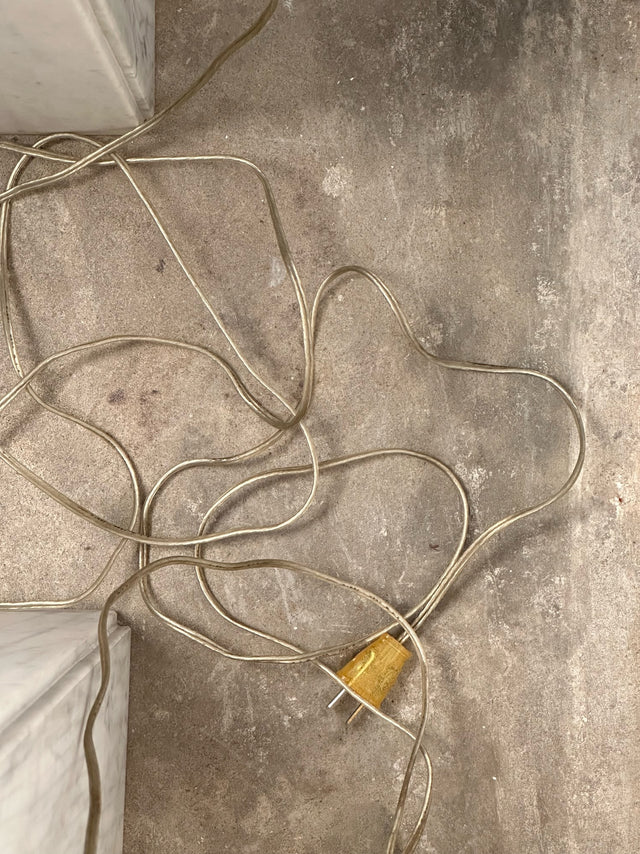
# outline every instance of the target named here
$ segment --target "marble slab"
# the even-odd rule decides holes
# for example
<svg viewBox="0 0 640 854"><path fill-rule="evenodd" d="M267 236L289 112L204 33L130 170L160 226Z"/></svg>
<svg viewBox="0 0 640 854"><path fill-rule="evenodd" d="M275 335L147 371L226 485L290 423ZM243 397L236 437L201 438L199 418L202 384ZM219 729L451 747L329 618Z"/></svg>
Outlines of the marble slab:
<svg viewBox="0 0 640 854"><path fill-rule="evenodd" d="M104 35L112 49L125 76L132 94L138 105L142 117L149 117L154 111L154 72L155 0L89 0Z"/></svg>
<svg viewBox="0 0 640 854"><path fill-rule="evenodd" d="M0 811L0 853L9 854L82 854L88 807L88 784L82 741L85 721L101 679L96 634L98 613L87 611L0 612ZM117 625L115 615L111 615L109 637L112 660L112 676L109 692L96 724L95 741L101 772L103 796L99 854L122 854L129 672L130 630Z"/></svg>
<svg viewBox="0 0 640 854"><path fill-rule="evenodd" d="M133 127L152 114L154 103L154 48L155 0L20 0L1 4L0 40L0 134L75 131L97 133L115 133Z"/></svg>
<svg viewBox="0 0 640 854"><path fill-rule="evenodd" d="M24 610L0 612L0 692L2 699L0 706L0 733L4 731L20 714L34 704L46 690L77 663L96 647L96 638L98 615L95 611ZM110 613L108 627L111 632L117 624L115 613Z"/></svg>

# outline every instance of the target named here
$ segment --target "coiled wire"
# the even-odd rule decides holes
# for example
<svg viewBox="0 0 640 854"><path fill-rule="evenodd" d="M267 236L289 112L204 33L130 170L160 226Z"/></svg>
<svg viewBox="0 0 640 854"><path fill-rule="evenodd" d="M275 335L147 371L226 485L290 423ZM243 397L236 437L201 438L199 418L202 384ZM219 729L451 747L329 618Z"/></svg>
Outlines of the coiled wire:
<svg viewBox="0 0 640 854"><path fill-rule="evenodd" d="M94 725L108 689L110 672L107 618L109 610L127 590L137 586L150 612L168 627L217 654L233 660L287 664L310 661L372 713L407 736L412 743L385 854L411 854L418 845L428 816L432 789L432 766L423 743L427 720L428 698L427 658L417 632L438 605L468 562L491 538L519 520L555 503L569 491L579 476L585 457L585 433L580 411L561 383L535 370L460 361L436 356L421 345L391 290L375 274L360 266L341 267L323 281L310 308L278 212L275 196L266 175L252 162L237 156L197 154L128 157L121 153L126 144L152 130L167 114L181 106L200 90L229 58L259 33L275 12L279 0L271 0L253 25L220 53L186 92L139 126L104 144L73 132L48 135L30 146L2 140L0 147L21 155L0 195L0 310L7 349L18 380L0 400L0 413L24 392L44 410L87 430L107 444L121 458L131 483L132 511L127 529L98 516L54 487L1 447L0 459L59 504L91 524L116 536L118 541L105 566L90 586L75 597L0 603L0 608L64 608L80 603L104 584L126 541L138 543L138 569L107 595L102 608L98 632L102 682L85 724L84 743L90 795L84 854L97 853L101 805L100 771L93 740ZM564 483L544 500L513 513L493 524L468 543L469 507L463 485L447 464L421 451L405 448L376 448L330 460L320 460L304 421L314 390L314 346L322 302L328 291L361 280L373 287L397 320L400 332L429 363L448 370L532 377L552 387L572 414L578 438L578 455ZM229 344L238 362L238 369L219 354L191 342L138 335L116 335L79 344L49 355L29 371L23 369L15 340L9 296L8 259L12 200L36 190L55 187L74 175L94 168L119 168L158 229L185 276ZM279 559L224 562L204 556L204 546L283 529L300 519L312 504L322 472L373 458L407 456L438 469L449 481L458 500L461 523L457 544L445 570L427 594L404 615L367 589L312 567ZM297 302L304 355L304 379L299 400L289 401L263 378L240 349L175 244L154 205L137 182L132 167L184 163L230 162L255 175L265 196L278 248ZM145 496L133 460L122 445L105 430L44 400L32 387L33 380L52 364L78 353L113 349L128 343L178 349L214 362L247 407L273 429L266 439L232 456L185 460L167 470ZM376 605L389 618L389 624L366 637L322 649L306 650L238 619L218 601L208 581L208 573L262 571L277 569L309 576ZM239 482L222 494L203 516L198 531L189 537L161 537L152 535L152 512L159 494L176 475L187 469L228 466L261 455L295 431L300 431L309 453L309 464L267 470ZM419 718L413 731L358 697L323 661L327 656L366 645L385 631L394 631L414 649L420 670L421 697ZM252 655L236 652L182 623L161 609L153 593L151 577L169 567L194 570L207 603L225 620L249 634L269 641L286 650L279 654ZM296 511L271 525L209 530L211 520L229 500L269 480L305 477L309 484L306 497ZM401 824L418 757L425 762L420 811L402 846L399 842ZM46 176L24 181L23 176L36 159L63 166ZM193 547L193 553L151 560L150 546ZM87 146L88 153L78 158L49 147L67 140ZM244 371L258 383L262 400L250 391L242 377Z"/></svg>

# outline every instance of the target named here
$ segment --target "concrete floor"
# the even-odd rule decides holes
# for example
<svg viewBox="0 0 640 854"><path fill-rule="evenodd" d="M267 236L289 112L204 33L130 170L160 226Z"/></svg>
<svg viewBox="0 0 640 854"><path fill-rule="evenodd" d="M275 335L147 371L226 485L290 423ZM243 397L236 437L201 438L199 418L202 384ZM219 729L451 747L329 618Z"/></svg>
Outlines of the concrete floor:
<svg viewBox="0 0 640 854"><path fill-rule="evenodd" d="M440 354L545 369L566 383L583 407L588 431L588 463L579 485L560 506L512 529L476 558L423 635L431 664L432 696L427 743L435 766L434 803L421 854L632 853L640 847L638 667L638 380L640 16L636 2L411 0L355 2L284 0L273 22L203 93L134 149L149 152L229 152L255 159L271 178L308 294L335 265L356 262L371 267L393 287L419 334ZM125 853L305 854L382 852L408 745L369 717L347 730L343 720L353 704L326 711L333 686L314 669L231 664L210 656L156 624L133 595L119 609L133 636ZM323 457L377 445L406 445L435 453L454 466L469 487L475 531L548 492L567 474L575 449L568 418L555 399L533 381L448 375L413 356L372 294L360 283L334 292L323 314L319 346L319 386L308 422ZM105 173L16 203L12 262L22 351L28 364L65 345L118 331L170 334L221 348L219 336L120 176ZM412 463L384 462L329 476L307 520L288 533L218 549L217 556L278 556L302 560L366 583L400 606L413 601L442 568L456 532L455 504L442 479ZM299 333L258 187L234 166L140 168L139 174L224 317L268 375L293 396L302 375ZM180 458L234 450L261 433L213 372L172 353L130 349L61 366L45 381L49 395L113 431L134 455L146 485ZM2 593L6 598L77 590L96 573L110 543L2 469ZM122 467L93 440L20 402L6 419L2 443L57 484L115 521L127 521L130 500ZM284 576L221 581L222 595L239 613L305 643L320 645L377 624L378 615L339 596ZM166 104L261 8L257 0L158 1L158 105ZM246 470L187 474L168 492L157 514L157 530L190 533L211 499ZM245 650L248 642L209 618L190 579L176 571L157 587L167 605ZM301 486L279 486L233 508L229 521L272 518L299 498ZM391 696L386 708L406 722L414 721L418 695L415 667ZM122 579L134 564L130 549L113 576ZM1 375L4 389L14 382L6 358ZM302 447L293 441L285 459L302 459ZM2 156L4 175L14 158Z"/></svg>

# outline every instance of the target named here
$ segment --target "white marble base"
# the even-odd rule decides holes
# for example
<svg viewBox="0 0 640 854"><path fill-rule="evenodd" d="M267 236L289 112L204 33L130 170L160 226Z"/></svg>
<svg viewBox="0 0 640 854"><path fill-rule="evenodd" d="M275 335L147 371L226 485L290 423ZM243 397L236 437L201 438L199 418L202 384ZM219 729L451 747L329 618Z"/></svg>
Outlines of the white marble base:
<svg viewBox="0 0 640 854"><path fill-rule="evenodd" d="M0 134L39 133L66 131L113 133L133 127L152 114L154 105L154 46L155 0L9 0L0 4Z"/></svg>
<svg viewBox="0 0 640 854"><path fill-rule="evenodd" d="M82 743L84 724L101 678L96 635L98 613L93 611L18 611L0 613L0 853L5 854L82 854L88 807L88 783ZM103 799L99 854L122 854L129 673L130 629L117 626L115 614L110 616L109 635L112 663L111 687L96 724L95 739L102 779Z"/></svg>

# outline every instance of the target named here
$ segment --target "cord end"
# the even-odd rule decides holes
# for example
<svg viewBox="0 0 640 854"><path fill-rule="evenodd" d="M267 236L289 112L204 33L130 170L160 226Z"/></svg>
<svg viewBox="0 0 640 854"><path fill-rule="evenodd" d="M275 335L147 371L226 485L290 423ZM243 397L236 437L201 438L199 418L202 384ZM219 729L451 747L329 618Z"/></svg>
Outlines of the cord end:
<svg viewBox="0 0 640 854"><path fill-rule="evenodd" d="M362 650L337 673L344 683L370 704L378 708L396 681L405 662L411 657L411 653L397 640L386 632Z"/></svg>

